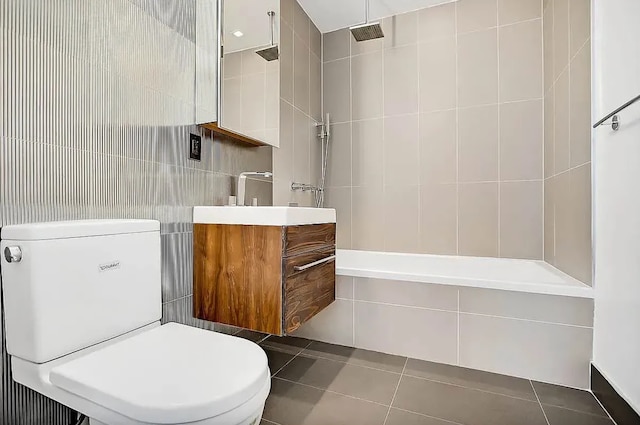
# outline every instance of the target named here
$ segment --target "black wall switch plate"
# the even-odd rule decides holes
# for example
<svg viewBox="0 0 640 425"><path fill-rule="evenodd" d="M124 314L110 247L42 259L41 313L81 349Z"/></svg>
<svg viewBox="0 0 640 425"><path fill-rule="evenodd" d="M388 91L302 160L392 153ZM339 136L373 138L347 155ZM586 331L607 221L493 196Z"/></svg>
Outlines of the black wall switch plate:
<svg viewBox="0 0 640 425"><path fill-rule="evenodd" d="M197 161L201 161L201 153L202 147L201 136L193 134L191 134L190 137L190 159L193 160Z"/></svg>

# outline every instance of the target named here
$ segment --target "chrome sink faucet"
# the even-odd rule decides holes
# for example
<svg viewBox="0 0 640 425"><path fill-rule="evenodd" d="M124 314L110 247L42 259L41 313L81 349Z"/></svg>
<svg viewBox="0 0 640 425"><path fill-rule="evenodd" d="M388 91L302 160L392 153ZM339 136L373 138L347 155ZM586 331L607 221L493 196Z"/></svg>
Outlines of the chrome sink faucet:
<svg viewBox="0 0 640 425"><path fill-rule="evenodd" d="M237 190L237 206L245 206L246 181L247 177L250 176L269 178L273 177L273 172L244 172L239 175L238 179Z"/></svg>

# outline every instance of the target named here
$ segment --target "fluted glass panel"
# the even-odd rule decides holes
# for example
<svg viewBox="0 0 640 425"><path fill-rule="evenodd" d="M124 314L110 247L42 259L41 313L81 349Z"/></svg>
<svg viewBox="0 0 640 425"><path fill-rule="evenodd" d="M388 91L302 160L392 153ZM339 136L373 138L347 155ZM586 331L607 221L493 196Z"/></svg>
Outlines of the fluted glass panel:
<svg viewBox="0 0 640 425"><path fill-rule="evenodd" d="M162 237L162 284L165 321L176 321L212 329L214 325L192 319L189 305L192 293L192 206L197 205L222 205L235 190L235 177L240 171L271 170L271 148L248 148L217 139L195 126L195 110L196 0L0 0L0 226L30 222L100 218L143 218L160 220ZM0 424L25 425L68 425L72 411L13 382L10 373L10 360L5 347L3 321L2 328L1 399ZM202 162L188 160L190 132L203 136ZM271 185L255 182L250 191L264 205L272 204Z"/></svg>

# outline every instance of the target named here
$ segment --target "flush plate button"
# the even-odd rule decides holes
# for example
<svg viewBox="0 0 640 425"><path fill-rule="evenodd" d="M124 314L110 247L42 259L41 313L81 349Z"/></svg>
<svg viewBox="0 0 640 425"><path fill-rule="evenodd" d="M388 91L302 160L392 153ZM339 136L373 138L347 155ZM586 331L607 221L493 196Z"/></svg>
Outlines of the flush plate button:
<svg viewBox="0 0 640 425"><path fill-rule="evenodd" d="M10 247L6 247L4 251L4 255L7 262L10 263L17 263L21 262L22 258L22 252L20 247L18 246L14 246Z"/></svg>

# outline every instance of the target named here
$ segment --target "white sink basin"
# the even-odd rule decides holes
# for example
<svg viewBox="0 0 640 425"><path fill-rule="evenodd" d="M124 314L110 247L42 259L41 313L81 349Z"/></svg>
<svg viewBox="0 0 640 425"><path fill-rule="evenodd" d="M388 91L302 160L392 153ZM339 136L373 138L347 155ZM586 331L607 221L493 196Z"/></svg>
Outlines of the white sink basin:
<svg viewBox="0 0 640 425"><path fill-rule="evenodd" d="M331 223L336 223L336 209L303 208L299 207L261 207L239 206L199 207L194 207L193 217L194 223L201 224L223 224L246 225L284 226Z"/></svg>

